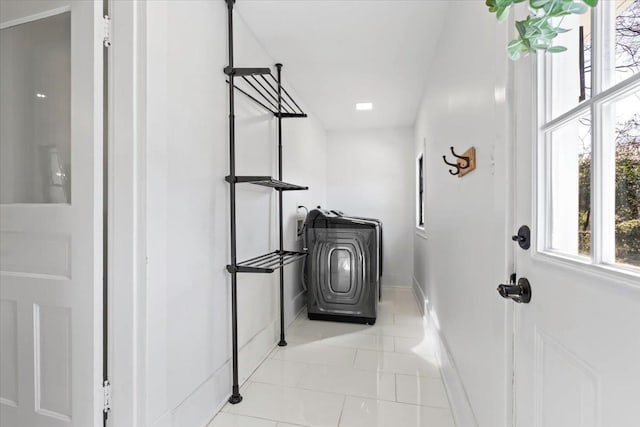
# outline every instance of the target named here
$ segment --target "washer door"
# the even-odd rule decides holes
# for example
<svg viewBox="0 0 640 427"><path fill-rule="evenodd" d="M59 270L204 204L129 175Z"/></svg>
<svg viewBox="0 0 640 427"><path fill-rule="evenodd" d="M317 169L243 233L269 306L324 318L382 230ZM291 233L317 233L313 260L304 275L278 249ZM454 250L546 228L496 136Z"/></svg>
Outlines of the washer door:
<svg viewBox="0 0 640 427"><path fill-rule="evenodd" d="M375 302L377 291L375 276L372 272L371 257L371 245L375 246L375 235L372 229L316 229L314 233L315 241L311 247L310 256L311 265L310 278L310 302L314 302L310 308L313 312L342 314L358 316L375 316Z"/></svg>

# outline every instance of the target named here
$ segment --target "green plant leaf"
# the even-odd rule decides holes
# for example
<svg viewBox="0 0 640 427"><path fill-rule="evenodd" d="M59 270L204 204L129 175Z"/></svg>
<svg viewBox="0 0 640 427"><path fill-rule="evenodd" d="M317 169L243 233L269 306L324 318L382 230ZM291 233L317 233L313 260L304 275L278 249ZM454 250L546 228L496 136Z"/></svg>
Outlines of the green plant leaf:
<svg viewBox="0 0 640 427"><path fill-rule="evenodd" d="M535 9L539 9L542 8L552 0L530 0L529 4L530 4L531 7Z"/></svg>
<svg viewBox="0 0 640 427"><path fill-rule="evenodd" d="M521 37L525 37L525 36L527 32L527 27L524 21L517 21L515 24L517 30L520 36Z"/></svg>
<svg viewBox="0 0 640 427"><path fill-rule="evenodd" d="M497 19L503 21L508 15L509 10L514 4L528 2L529 8L529 14L526 19L514 22L518 33L518 38L510 42L507 47L507 53L512 60L516 60L529 53L540 51L555 53L563 52L567 50L565 46L552 46L554 39L560 34L570 31L561 27L556 18L572 15L579 15L585 13L589 7L594 7L598 4L598 0L485 0L485 4L488 8L490 13L496 13Z"/></svg>
<svg viewBox="0 0 640 427"><path fill-rule="evenodd" d="M523 45L521 44L518 46L514 46L507 49L507 51L508 55L511 60L516 61L521 58L523 51Z"/></svg>
<svg viewBox="0 0 640 427"><path fill-rule="evenodd" d="M518 50L517 52L508 52L508 57L509 55L510 60L515 61L519 60L521 58L521 54Z"/></svg>
<svg viewBox="0 0 640 427"><path fill-rule="evenodd" d="M506 7L499 7L497 13L496 13L498 21L502 21L506 18L509 9Z"/></svg>
<svg viewBox="0 0 640 427"><path fill-rule="evenodd" d="M587 11L588 7L585 4L576 2L574 2L567 4L564 8L566 12L568 12L572 14L583 14Z"/></svg>
<svg viewBox="0 0 640 427"><path fill-rule="evenodd" d="M519 49L523 46L522 41L518 39L515 39L511 41L510 42L508 45L508 49Z"/></svg>
<svg viewBox="0 0 640 427"><path fill-rule="evenodd" d="M553 46L546 49L546 52L551 53L559 53L567 51L567 48L563 46Z"/></svg>

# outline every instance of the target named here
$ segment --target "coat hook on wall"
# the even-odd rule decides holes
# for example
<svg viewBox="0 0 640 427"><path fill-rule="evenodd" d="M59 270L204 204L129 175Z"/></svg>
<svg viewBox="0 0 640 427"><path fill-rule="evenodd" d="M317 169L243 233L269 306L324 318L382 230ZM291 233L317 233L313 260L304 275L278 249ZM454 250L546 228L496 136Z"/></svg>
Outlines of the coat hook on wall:
<svg viewBox="0 0 640 427"><path fill-rule="evenodd" d="M448 162L445 155L441 156L443 157L444 163L455 168L455 172L453 169L448 170L450 174L455 176L460 174L460 168L458 164L456 163L452 163Z"/></svg>
<svg viewBox="0 0 640 427"><path fill-rule="evenodd" d="M453 156L457 159L456 163L448 162L446 157L447 156L443 155L443 159L445 164L451 166L456 169L450 169L449 171L450 175L462 177L472 171L476 169L475 152L475 147L472 147L466 151L461 155L456 154L453 145L450 149Z"/></svg>

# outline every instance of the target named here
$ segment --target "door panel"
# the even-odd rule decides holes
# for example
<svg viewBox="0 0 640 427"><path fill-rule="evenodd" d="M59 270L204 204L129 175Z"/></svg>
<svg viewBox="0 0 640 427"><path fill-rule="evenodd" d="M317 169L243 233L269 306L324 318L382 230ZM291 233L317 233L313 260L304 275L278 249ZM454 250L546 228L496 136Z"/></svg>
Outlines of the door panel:
<svg viewBox="0 0 640 427"><path fill-rule="evenodd" d="M65 421L71 421L71 410L72 406L71 397L71 309L67 307L35 304L34 309L34 356L35 408L36 412Z"/></svg>
<svg viewBox="0 0 640 427"><path fill-rule="evenodd" d="M13 300L0 299L0 336L2 339L0 347L0 386L0 404L7 406L16 407L18 403L18 348L17 344L18 340L17 319L17 302Z"/></svg>
<svg viewBox="0 0 640 427"><path fill-rule="evenodd" d="M637 427L640 422L640 302L640 281L632 276L615 275L574 260L566 260L539 252L541 237L536 227L537 220L543 213L536 201L538 192L536 174L541 172L542 151L538 148L535 115L536 95L534 66L530 57L514 64L515 110L517 115L515 164L517 173L516 225L531 225L533 239L531 248L527 250L516 248L516 269L518 277L526 277L531 284L532 298L530 304L516 304L514 333L515 393L515 427Z"/></svg>
<svg viewBox="0 0 640 427"><path fill-rule="evenodd" d="M4 427L44 426L96 426L101 424L102 310L102 87L101 1L11 1L1 0L0 5L0 319L0 424Z"/></svg>
<svg viewBox="0 0 640 427"><path fill-rule="evenodd" d="M536 330L535 339L536 354L534 375L539 379L539 384L536 388L536 400L539 404L537 418L542 420L542 425L546 425L589 426L595 427L597 423L597 407L600 379L598 373L571 351L554 339L540 331ZM560 407L555 402L564 402Z"/></svg>
<svg viewBox="0 0 640 427"><path fill-rule="evenodd" d="M20 275L30 275L53 276L60 278L71 279L71 240L69 235L60 233L0 232L0 251L3 255L0 261L0 271Z"/></svg>

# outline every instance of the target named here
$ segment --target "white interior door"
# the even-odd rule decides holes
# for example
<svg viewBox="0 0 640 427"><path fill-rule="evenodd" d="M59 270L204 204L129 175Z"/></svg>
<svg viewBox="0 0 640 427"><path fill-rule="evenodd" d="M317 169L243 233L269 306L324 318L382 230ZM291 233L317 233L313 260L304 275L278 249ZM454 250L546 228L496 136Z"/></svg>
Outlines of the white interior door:
<svg viewBox="0 0 640 427"><path fill-rule="evenodd" d="M640 146L639 122L633 125L626 141L621 136L622 123L640 111L640 81L634 72L618 77L621 56L612 52L613 35L622 9L635 3L625 0L621 2L601 2L595 12L594 27L588 15L571 22L568 18L563 25L574 29L558 42L570 48L566 53L537 59L528 58L515 64L516 164L517 178L516 225L530 225L532 232L531 249L516 248L517 277L530 281L532 296L529 304L516 304L514 337L515 385L515 427L636 427L640 425L640 268L640 236L629 239L619 222L631 214L630 225L640 218L636 205L629 214L625 209L626 188L620 184L622 160L640 172L640 156L623 152ZM580 87L579 29L583 29L583 39L586 59L585 86Z"/></svg>
<svg viewBox="0 0 640 427"><path fill-rule="evenodd" d="M63 426L85 427L101 425L102 335L102 53L101 1L17 1L1 0L0 6L0 420L2 427Z"/></svg>

